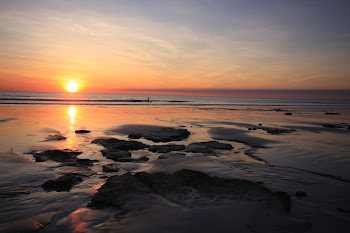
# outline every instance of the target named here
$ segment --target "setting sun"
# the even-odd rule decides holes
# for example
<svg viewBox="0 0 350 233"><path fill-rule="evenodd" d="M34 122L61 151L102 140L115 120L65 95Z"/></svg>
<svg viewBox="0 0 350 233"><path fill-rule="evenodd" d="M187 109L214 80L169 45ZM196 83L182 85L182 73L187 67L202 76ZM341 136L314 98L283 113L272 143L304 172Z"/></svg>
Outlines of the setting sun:
<svg viewBox="0 0 350 233"><path fill-rule="evenodd" d="M77 92L78 88L79 87L77 83L71 82L70 82L66 84L66 89L67 91L72 93Z"/></svg>

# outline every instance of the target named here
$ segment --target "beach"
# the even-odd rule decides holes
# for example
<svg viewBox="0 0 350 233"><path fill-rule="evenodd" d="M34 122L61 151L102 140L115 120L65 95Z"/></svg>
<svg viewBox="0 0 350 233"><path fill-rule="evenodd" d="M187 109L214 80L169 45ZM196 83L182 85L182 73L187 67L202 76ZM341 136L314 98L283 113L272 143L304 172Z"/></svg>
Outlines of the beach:
<svg viewBox="0 0 350 233"><path fill-rule="evenodd" d="M62 104L42 102L31 99L24 103L15 99L0 105L0 217L0 232L258 232L347 232L350 225L350 144L350 107L345 104L308 104L298 101L278 105L269 101L256 104L247 103L231 104L218 99L210 104L203 100L194 104L180 97L168 97L167 104L145 101L147 97L140 97L140 101L116 102L85 102L61 100ZM66 177L63 186L58 182L61 177Z"/></svg>

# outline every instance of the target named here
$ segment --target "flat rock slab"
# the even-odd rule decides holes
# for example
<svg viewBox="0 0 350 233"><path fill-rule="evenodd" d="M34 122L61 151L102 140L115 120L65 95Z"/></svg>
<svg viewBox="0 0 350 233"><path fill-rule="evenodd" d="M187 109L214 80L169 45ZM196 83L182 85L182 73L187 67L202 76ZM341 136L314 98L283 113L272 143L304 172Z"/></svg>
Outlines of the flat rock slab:
<svg viewBox="0 0 350 233"><path fill-rule="evenodd" d="M106 183L101 187L88 204L88 206L102 208L106 206L113 206L121 208L129 202L138 199L143 200L147 203L147 198L154 199L158 197L164 198L173 203L186 207L194 207L226 199L235 200L251 200L276 201L288 211L290 207L290 196L287 194L275 193L267 188L247 180L233 179L226 179L208 175L202 172L184 169L171 174L159 173L150 174L145 172L139 172L134 175L127 173L121 176L113 176L107 179Z"/></svg>
<svg viewBox="0 0 350 233"><path fill-rule="evenodd" d="M245 144L252 147L258 148L262 148L266 147L266 144L274 143L278 142L276 141L262 138L258 137L251 136L247 134L247 131L238 129L231 128L217 127L213 127L215 128L210 128L208 131L209 135L214 139L223 140L233 141Z"/></svg>
<svg viewBox="0 0 350 233"><path fill-rule="evenodd" d="M141 142L135 141L130 140L130 141L115 139L117 138L111 138L105 139L99 138L101 139L96 139L91 142L92 143L99 144L110 150L122 150L126 151L131 150L138 150L146 148L150 147L149 146Z"/></svg>
<svg viewBox="0 0 350 233"><path fill-rule="evenodd" d="M206 142L198 142L189 144L186 149L186 152L199 153L214 153L216 149L217 150L231 150L233 149L232 145L231 145L227 143L222 143L215 141L210 141Z"/></svg>
<svg viewBox="0 0 350 233"><path fill-rule="evenodd" d="M122 150L115 150L111 149L109 150L103 150L101 151L102 155L108 159L110 159L116 161L121 161L132 160L131 157L131 152Z"/></svg>
<svg viewBox="0 0 350 233"><path fill-rule="evenodd" d="M107 172L118 172L120 169L118 165L119 164L106 164L108 165L103 165L102 167L102 171Z"/></svg>
<svg viewBox="0 0 350 233"><path fill-rule="evenodd" d="M89 133L92 131L88 130L76 130L75 133L78 134L84 134Z"/></svg>
<svg viewBox="0 0 350 233"><path fill-rule="evenodd" d="M148 150L155 153L168 153L172 151L180 151L185 149L185 146L183 145L167 144L169 145L155 145L151 146Z"/></svg>
<svg viewBox="0 0 350 233"><path fill-rule="evenodd" d="M70 174L65 174L60 177L57 179L53 180L49 180L43 183L41 186L45 191L55 191L59 192L64 191L68 191L75 185L83 181L82 177L84 177L80 174L72 173L68 173Z"/></svg>
<svg viewBox="0 0 350 233"><path fill-rule="evenodd" d="M124 125L115 129L109 130L107 133L127 135L131 138L137 139L140 138L144 138L151 141L156 142L163 142L180 141L188 138L190 133L187 129L161 126L149 125L135 124L137 125Z"/></svg>
<svg viewBox="0 0 350 233"><path fill-rule="evenodd" d="M36 160L36 162L43 162L49 160L51 160L59 162L76 162L77 160L77 156L81 154L83 152L75 150L63 149L65 150L48 150L40 152L31 152Z"/></svg>

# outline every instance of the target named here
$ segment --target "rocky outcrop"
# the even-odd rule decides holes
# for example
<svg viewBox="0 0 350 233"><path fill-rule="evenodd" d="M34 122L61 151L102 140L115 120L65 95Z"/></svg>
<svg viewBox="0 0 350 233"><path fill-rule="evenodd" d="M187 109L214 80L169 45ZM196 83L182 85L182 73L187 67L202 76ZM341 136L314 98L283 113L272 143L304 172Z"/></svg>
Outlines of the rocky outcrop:
<svg viewBox="0 0 350 233"><path fill-rule="evenodd" d="M80 174L72 173L68 173L70 174L65 174L60 177L57 179L53 180L49 180L43 183L41 186L45 191L55 191L59 192L64 191L68 191L75 185L83 181L82 177L84 177Z"/></svg>
<svg viewBox="0 0 350 233"><path fill-rule="evenodd" d="M101 151L102 155L107 158L118 162L138 162L147 161L149 160L146 156L139 158L132 158L131 156L131 152L128 150L138 150L147 148L150 146L141 142L135 141L131 141L121 140L113 138L109 138L111 139L96 139L91 142L92 143L99 144L105 147L107 149Z"/></svg>
<svg viewBox="0 0 350 233"><path fill-rule="evenodd" d="M189 144L186 149L186 152L199 153L214 153L216 149L217 150L231 150L233 149L232 145L231 145L227 143L223 143L215 141L210 141L206 142L198 142Z"/></svg>
<svg viewBox="0 0 350 233"><path fill-rule="evenodd" d="M34 158L35 158L36 162L43 162L49 160L51 160L59 162L76 162L77 160L77 156L81 154L83 152L75 150L63 149L65 150L48 150L40 152L32 152L29 154L33 154Z"/></svg>
<svg viewBox="0 0 350 233"><path fill-rule="evenodd" d="M168 153L172 151L180 151L185 149L185 146L183 145L167 144L169 145L155 145L151 146L148 150L155 153Z"/></svg>
<svg viewBox="0 0 350 233"><path fill-rule="evenodd" d="M150 147L149 146L141 142L135 141L131 141L121 140L114 138L111 138L107 139L96 139L91 142L92 143L99 144L110 150L121 150L125 151L134 150L138 150L146 148Z"/></svg>
<svg viewBox="0 0 350 233"><path fill-rule="evenodd" d="M290 196L285 193L275 193L264 187L248 180L232 179L226 179L208 175L202 172L184 169L173 174L157 173L151 174L144 172L139 172L134 175L127 173L121 176L113 176L107 179L106 183L101 187L88 204L89 207L95 207L102 208L105 206L113 206L121 208L130 201L137 199L147 201L148 198L153 199L159 197L167 199L170 202L186 207L194 207L226 199L237 200L249 200L276 201L281 204L285 210L289 210L290 206Z"/></svg>
<svg viewBox="0 0 350 233"><path fill-rule="evenodd" d="M76 130L75 133L78 134L84 134L89 133L92 131L88 130Z"/></svg>
<svg viewBox="0 0 350 233"><path fill-rule="evenodd" d="M113 161L126 162L131 162L132 160L131 156L131 152L122 150L115 150L112 149L108 150L103 150L101 151L102 155L108 159L115 160Z"/></svg>
<svg viewBox="0 0 350 233"><path fill-rule="evenodd" d="M107 172L118 172L120 170L118 166L118 164L106 164L108 165L103 165L102 167L102 171Z"/></svg>
<svg viewBox="0 0 350 233"><path fill-rule="evenodd" d="M147 125L124 125L115 129L109 130L109 133L116 133L120 134L127 135L131 138L135 139L144 138L148 140L150 140L154 142L163 142L180 141L186 139L190 134L190 133L187 129L170 127L163 126Z"/></svg>
<svg viewBox="0 0 350 233"><path fill-rule="evenodd" d="M48 150L40 152L31 152L28 154L33 154L34 158L35 158L36 162L42 162L50 160L63 163L62 164L62 166L76 166L83 167L92 166L93 164L94 163L99 161L97 160L83 159L79 159L77 156L81 154L83 152L75 150L65 149L63 150Z"/></svg>

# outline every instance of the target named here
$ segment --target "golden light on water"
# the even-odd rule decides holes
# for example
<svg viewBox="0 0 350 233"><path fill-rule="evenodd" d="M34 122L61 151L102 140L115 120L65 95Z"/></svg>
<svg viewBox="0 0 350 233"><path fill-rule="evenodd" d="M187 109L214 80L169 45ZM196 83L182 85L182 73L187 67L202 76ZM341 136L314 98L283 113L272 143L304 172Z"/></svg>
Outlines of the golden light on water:
<svg viewBox="0 0 350 233"><path fill-rule="evenodd" d="M79 85L75 82L70 82L66 84L66 90L69 92L73 93L78 91Z"/></svg>
<svg viewBox="0 0 350 233"><path fill-rule="evenodd" d="M71 107L67 108L67 111L69 118L70 123L69 130L66 141L67 143L67 148L72 148L73 145L76 140L75 129L74 127L76 115L76 107L74 106L69 106Z"/></svg>
<svg viewBox="0 0 350 233"><path fill-rule="evenodd" d="M68 112L70 119L71 126L73 126L75 122L76 109L75 106L70 106Z"/></svg>

